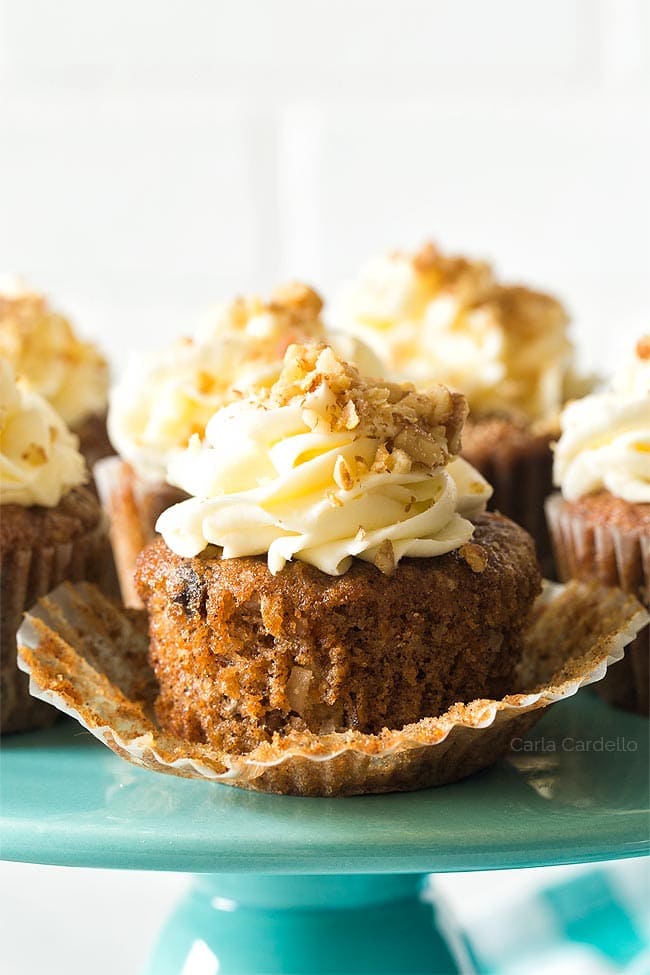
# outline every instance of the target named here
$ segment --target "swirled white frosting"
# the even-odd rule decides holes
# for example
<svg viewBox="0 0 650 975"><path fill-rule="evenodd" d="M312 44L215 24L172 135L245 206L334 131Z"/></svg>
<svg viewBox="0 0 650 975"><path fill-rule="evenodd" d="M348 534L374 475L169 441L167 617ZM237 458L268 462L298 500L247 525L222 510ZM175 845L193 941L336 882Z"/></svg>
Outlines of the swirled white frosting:
<svg viewBox="0 0 650 975"><path fill-rule="evenodd" d="M9 362L0 357L0 504L37 505L53 508L70 489L83 483L86 479L85 461L77 448L78 441L47 401L31 389L22 381L16 382Z"/></svg>
<svg viewBox="0 0 650 975"><path fill-rule="evenodd" d="M650 336L638 343L635 357L614 378L608 388L571 403L564 410L561 417L562 434L555 448L554 479L566 500L575 500L602 489L630 503L650 503Z"/></svg>
<svg viewBox="0 0 650 975"><path fill-rule="evenodd" d="M45 297L33 291L19 278L5 275L0 281L0 354L10 361L16 374L27 379L33 389L46 398L67 424L74 427L92 415L103 415L106 409L109 378L107 362L93 344L82 341L76 336L68 320L50 308Z"/></svg>
<svg viewBox="0 0 650 975"><path fill-rule="evenodd" d="M338 303L335 323L368 343L391 373L422 386L437 380L465 393L472 412L477 415L507 411L520 413L533 420L546 417L559 409L573 350L566 335L567 316L561 305L550 296L521 287L497 285L487 263L443 256L431 244L415 255L399 252L369 261Z"/></svg>
<svg viewBox="0 0 650 975"><path fill-rule="evenodd" d="M296 342L322 342L327 338L343 354L373 373L381 368L373 353L348 335L330 336L320 316L322 302L318 295L305 285L293 284L277 290L268 303L256 297L238 299L213 309L200 325L193 339L181 339L151 355L134 355L118 385L111 391L108 424L109 436L118 453L132 465L142 478L157 481L164 480L168 466L177 452L186 448L192 434L203 435L207 422L217 409L259 387L270 388L277 379L287 347Z"/></svg>
<svg viewBox="0 0 650 975"><path fill-rule="evenodd" d="M335 424L331 417L345 413L332 385L332 350L324 349L302 394L285 400L274 395L237 402L218 411L207 426L205 444L195 437L188 450L170 464L169 481L194 496L162 513L156 526L171 549L184 557L193 557L211 543L222 547L224 559L267 553L270 571L275 574L293 557L304 561L331 575L344 574L354 557L375 563L383 571L391 571L403 556L432 557L460 548L474 533L469 519L484 511L492 489L466 461L459 459L431 468L415 461L404 449L387 450L386 441L362 423ZM287 371L296 368L295 346L287 355ZM413 451L418 455L417 427L413 427Z"/></svg>

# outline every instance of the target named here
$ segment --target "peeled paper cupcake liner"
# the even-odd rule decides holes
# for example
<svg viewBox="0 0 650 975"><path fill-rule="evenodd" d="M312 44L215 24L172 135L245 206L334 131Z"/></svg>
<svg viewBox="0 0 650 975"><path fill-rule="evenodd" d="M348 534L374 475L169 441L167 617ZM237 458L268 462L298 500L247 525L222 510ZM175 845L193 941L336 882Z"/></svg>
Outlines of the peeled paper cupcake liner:
<svg viewBox="0 0 650 975"><path fill-rule="evenodd" d="M95 482L101 502L108 514L110 523L110 534L123 602L129 607L142 608L142 603L136 592L134 582L135 563L140 552L155 536L155 526L158 516L168 507L184 499L186 495L181 491L163 482L151 482L140 477L128 463L116 456L103 459L96 464L93 471Z"/></svg>
<svg viewBox="0 0 650 975"><path fill-rule="evenodd" d="M16 636L25 610L64 580L92 579L110 593L116 591L105 523L102 518L101 523L93 530L71 541L28 549L14 549L4 553L2 561L2 624L1 711L0 730L4 733L50 726L59 716L57 711L30 696L27 679L16 667Z"/></svg>
<svg viewBox="0 0 650 975"><path fill-rule="evenodd" d="M308 796L335 796L411 790L452 782L489 765L507 751L513 738L523 735L551 703L573 696L579 688L603 677L609 664L621 659L625 647L650 618L634 598L620 591L576 582L551 589L539 600L526 634L520 691L498 700L480 700L456 704L444 714L374 735L351 730L323 735L301 732L278 735L246 754L228 754L210 745L189 742L161 730L154 717L156 682L147 660L148 640L145 614L116 607L91 585L64 585L43 599L27 616L19 635L19 666L30 675L30 692L72 716L118 755L139 766L180 776L206 779L253 790Z"/></svg>
<svg viewBox="0 0 650 975"><path fill-rule="evenodd" d="M616 586L638 597L646 607L650 609L650 536L637 532L624 532L609 524L595 524L589 522L559 495L555 494L547 500L545 508L554 548L559 577L563 580L573 579L596 580L605 585ZM597 688L598 693L610 703L646 715L650 714L650 627L641 632L628 648L624 660L617 664Z"/></svg>
<svg viewBox="0 0 650 975"><path fill-rule="evenodd" d="M500 512L524 527L533 537L543 574L550 578L555 576L552 546L544 514L544 501L553 490L552 475L553 460L549 440L534 440L527 450L496 451L488 454L484 451L472 449L471 443L464 447L461 455L475 466L493 488L493 494L489 504L489 510Z"/></svg>

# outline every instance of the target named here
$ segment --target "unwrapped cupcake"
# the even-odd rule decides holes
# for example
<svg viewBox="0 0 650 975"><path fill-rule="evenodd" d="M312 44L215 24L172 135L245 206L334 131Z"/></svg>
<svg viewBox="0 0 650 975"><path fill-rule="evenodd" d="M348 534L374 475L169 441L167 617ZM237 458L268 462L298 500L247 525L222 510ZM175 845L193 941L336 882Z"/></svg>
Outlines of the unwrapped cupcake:
<svg viewBox="0 0 650 975"><path fill-rule="evenodd" d="M79 440L80 449L91 472L96 460L113 453L106 431L106 418L109 378L107 362L95 345L80 339L75 333L68 319L51 308L45 296L31 289L17 277L7 276L0 280L0 355L10 362L16 375L28 380L31 387L48 401Z"/></svg>
<svg viewBox="0 0 650 975"><path fill-rule="evenodd" d="M557 416L568 389L575 381L572 370L573 349L567 335L568 313L551 295L497 282L488 263L444 255L429 243L415 254L396 252L369 262L339 303L335 324L366 341L381 359L388 374L414 382L421 389L432 382L442 382L465 393L471 410L463 439L463 454L495 488L491 506L519 522L533 535L544 571L550 574L551 556L543 509L544 498L552 491L552 458L549 444L557 434Z"/></svg>
<svg viewBox="0 0 650 975"><path fill-rule="evenodd" d="M207 426L205 444L196 439L170 466L169 478L193 497L163 512L156 526L163 536L141 554L135 578L150 619L152 665L160 688L156 707L161 726L190 741L206 741L230 751L243 751L288 731L340 732L350 728L371 734L440 713L457 701L502 694L510 686L522 652L522 631L541 583L531 538L510 520L483 513L491 488L458 454L466 406L464 398L440 386L420 395L411 387L364 379L327 346L290 346L277 384L217 412Z"/></svg>
<svg viewBox="0 0 650 975"><path fill-rule="evenodd" d="M555 448L554 477L561 492L547 501L547 512L560 578L597 579L608 585L617 585L636 596L646 607L650 606L650 335L637 342L634 356L603 390L568 404L561 416L562 434ZM624 660L617 664L598 687L599 692L614 704L648 714L650 689L649 663L650 653L650 631L647 627L628 649Z"/></svg>
<svg viewBox="0 0 650 975"><path fill-rule="evenodd" d="M111 532L123 597L128 605L140 605L132 585L136 554L153 538L156 519L165 508L185 497L183 490L167 482L167 467L194 435L203 436L207 422L218 408L245 395L251 387L270 387L278 376L286 348L293 343L322 342L328 334L321 317L322 301L313 289L298 282L276 289L268 302L256 297L240 298L212 310L192 338L182 338L150 355L134 357L118 385L111 392L108 424L110 437L121 459L108 460L97 469L98 486L111 519ZM359 342L343 334L336 340L341 351L372 371L379 366L371 352Z"/></svg>
<svg viewBox="0 0 650 975"><path fill-rule="evenodd" d="M27 679L16 668L16 634L24 612L41 596L65 580L89 580L110 591L113 568L104 518L95 498L82 485L87 479L86 465L78 449L78 441L49 403L22 381L16 382L10 363L0 356L0 483L1 651L0 728L4 733L49 725L58 714L55 710L29 696Z"/></svg>

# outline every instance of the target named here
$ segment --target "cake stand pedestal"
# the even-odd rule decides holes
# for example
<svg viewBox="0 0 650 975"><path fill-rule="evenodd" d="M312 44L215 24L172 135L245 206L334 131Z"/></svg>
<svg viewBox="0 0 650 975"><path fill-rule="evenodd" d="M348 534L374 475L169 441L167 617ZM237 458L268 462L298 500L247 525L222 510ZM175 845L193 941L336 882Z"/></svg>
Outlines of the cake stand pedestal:
<svg viewBox="0 0 650 975"><path fill-rule="evenodd" d="M2 795L0 849L3 859L59 865L182 871L198 875L193 888L170 919L149 962L146 975L269 975L273 973L433 973L474 971L469 947L430 898L420 896L427 873L494 869L592 861L643 855L649 848L648 720L612 709L586 691L553 707L525 740L514 739L509 757L486 771L454 785L414 793L337 799L305 799L251 793L203 781L180 779L133 767L109 752L72 721L63 721L50 730L5 738L1 755Z"/></svg>

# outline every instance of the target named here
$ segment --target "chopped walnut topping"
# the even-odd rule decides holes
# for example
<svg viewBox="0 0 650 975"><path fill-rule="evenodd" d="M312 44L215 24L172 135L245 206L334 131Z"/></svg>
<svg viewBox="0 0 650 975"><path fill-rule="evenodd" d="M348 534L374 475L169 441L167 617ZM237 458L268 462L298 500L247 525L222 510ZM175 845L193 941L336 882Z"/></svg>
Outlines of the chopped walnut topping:
<svg viewBox="0 0 650 975"><path fill-rule="evenodd" d="M323 301L316 291L307 285L300 282L291 282L285 285L277 287L272 294L269 307L272 312L283 312L298 320L306 318L317 318L322 310L323 306Z"/></svg>
<svg viewBox="0 0 650 975"><path fill-rule="evenodd" d="M345 429L350 430L355 429L359 424L359 418L353 401L349 400L345 405L341 411L341 419Z"/></svg>
<svg viewBox="0 0 650 975"><path fill-rule="evenodd" d="M203 395L208 395L216 389L217 381L215 376L205 371L200 371L197 376L197 388L199 393Z"/></svg>
<svg viewBox="0 0 650 975"><path fill-rule="evenodd" d="M487 554L484 548L478 544L469 542L463 545L459 550L459 555L466 561L470 568L475 573L481 573L487 568Z"/></svg>
<svg viewBox="0 0 650 975"><path fill-rule="evenodd" d="M340 488L344 490L349 490L354 486L355 479L351 470L346 460L342 455L338 455L335 463L333 476L335 481Z"/></svg>
<svg viewBox="0 0 650 975"><path fill-rule="evenodd" d="M464 257L445 255L429 240L411 258L411 264L419 276L429 280L429 286L434 295L439 292L451 293L465 304L480 301L487 297L494 285L494 275L491 267L487 262L468 259Z"/></svg>
<svg viewBox="0 0 650 975"><path fill-rule="evenodd" d="M269 339L281 341L280 356L290 343L325 339L325 326L320 316L323 306L323 302L318 293L308 286L297 281L275 288L268 302L258 296L237 297L225 307L225 327L237 331L246 332L252 319L269 315L273 318L273 329Z"/></svg>
<svg viewBox="0 0 650 975"><path fill-rule="evenodd" d="M569 317L563 305L553 296L517 285L505 285L495 287L486 299L468 310L468 314L481 314L493 318L506 333L529 339L535 336L545 334L564 334L569 321ZM571 347L566 339L567 350Z"/></svg>
<svg viewBox="0 0 650 975"><path fill-rule="evenodd" d="M419 272L426 272L437 266L441 258L440 252L433 242L429 241L424 243L420 250L415 253L412 258L412 266Z"/></svg>
<svg viewBox="0 0 650 975"><path fill-rule="evenodd" d="M311 428L324 419L335 432L349 431L352 420L356 436L377 439L381 443L375 462L378 468L390 469L387 455L396 454L392 464L398 464L402 470L409 464L419 470L431 471L446 465L451 457L459 452L462 428L467 412L466 400L462 394L452 392L442 385L432 387L429 391L419 393L411 383L401 385L380 380L364 380L354 366L338 358L331 348L322 345L294 346L287 350L281 375L268 394L265 405L281 407L299 401L304 407L303 417ZM327 393L327 412L323 410L323 387Z"/></svg>
<svg viewBox="0 0 650 975"><path fill-rule="evenodd" d="M33 466L40 466L47 462L47 453L42 445L31 442L21 456L22 460Z"/></svg>
<svg viewBox="0 0 650 975"><path fill-rule="evenodd" d="M650 359L650 335L647 335L638 340L636 347L636 354L638 358L643 360Z"/></svg>
<svg viewBox="0 0 650 975"><path fill-rule="evenodd" d="M390 575L394 572L396 565L394 550L392 543L389 539L385 539L378 548L373 561L375 566L385 575Z"/></svg>

